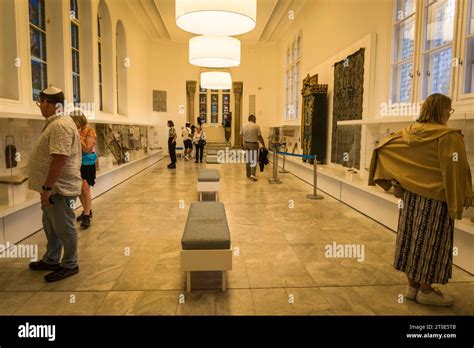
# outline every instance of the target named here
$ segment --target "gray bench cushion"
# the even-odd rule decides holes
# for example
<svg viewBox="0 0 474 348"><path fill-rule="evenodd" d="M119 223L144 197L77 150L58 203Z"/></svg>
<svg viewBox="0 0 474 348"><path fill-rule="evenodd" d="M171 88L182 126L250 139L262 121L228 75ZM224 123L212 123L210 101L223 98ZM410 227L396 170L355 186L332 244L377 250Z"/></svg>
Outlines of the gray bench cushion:
<svg viewBox="0 0 474 348"><path fill-rule="evenodd" d="M206 163L213 164L219 164L218 159L218 157L216 156L207 156L206 159Z"/></svg>
<svg viewBox="0 0 474 348"><path fill-rule="evenodd" d="M198 250L221 249L230 249L231 244L230 237L230 233L227 222L224 204L220 202L199 202L195 203L191 203L185 228L181 243L183 250Z"/></svg>
<svg viewBox="0 0 474 348"><path fill-rule="evenodd" d="M212 155L217 156L218 154L218 150L208 150L207 153L207 155Z"/></svg>
<svg viewBox="0 0 474 348"><path fill-rule="evenodd" d="M198 181L201 182L219 182L220 178L219 175L219 171L216 169L201 169L199 172Z"/></svg>

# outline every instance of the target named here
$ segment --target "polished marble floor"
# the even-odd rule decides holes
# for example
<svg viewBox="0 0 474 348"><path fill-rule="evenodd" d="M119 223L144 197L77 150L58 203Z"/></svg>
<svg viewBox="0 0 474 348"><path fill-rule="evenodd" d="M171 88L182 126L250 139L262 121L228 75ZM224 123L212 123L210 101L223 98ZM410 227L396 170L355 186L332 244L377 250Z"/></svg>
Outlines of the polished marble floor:
<svg viewBox="0 0 474 348"><path fill-rule="evenodd" d="M180 242L190 203L199 199L196 191L197 169L203 165L179 160L177 171L166 170L166 161L160 162L94 200L92 227L86 231L79 231L79 248L80 274L56 283L48 284L43 281L44 272L29 272L26 259L0 259L0 315L282 315L474 315L474 277L455 267L452 281L441 288L455 299L452 308L427 307L404 299L405 275L392 269L395 239L393 232L329 196L320 201L307 200L306 194L311 192L311 187L290 174L282 174L282 185L270 185L266 180L272 174L269 166L256 183L246 180L244 165L221 165L221 201L225 203L234 252L233 269L228 275L228 292L219 291L220 277L218 273L193 273L193 292L185 293L185 276L180 270ZM333 243L364 245L364 262L359 262L354 258L326 258L325 247ZM45 251L46 238L41 230L21 243L38 244L40 256Z"/></svg>

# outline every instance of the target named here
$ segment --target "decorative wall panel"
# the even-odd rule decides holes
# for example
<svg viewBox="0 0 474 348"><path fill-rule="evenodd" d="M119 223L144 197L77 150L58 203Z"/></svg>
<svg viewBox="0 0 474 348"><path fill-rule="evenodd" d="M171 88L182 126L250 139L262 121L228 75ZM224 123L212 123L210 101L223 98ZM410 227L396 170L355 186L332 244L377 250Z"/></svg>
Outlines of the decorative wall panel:
<svg viewBox="0 0 474 348"><path fill-rule="evenodd" d="M357 52L334 64L334 86L333 109L332 143L331 156L331 161L348 167L360 169L361 125L351 126L338 126L337 121L357 120L361 120L363 108L364 61L365 49L361 48Z"/></svg>
<svg viewBox="0 0 474 348"><path fill-rule="evenodd" d="M319 163L326 163L327 133L327 95L328 85L318 84L318 75L308 76L304 79L302 92L303 100L302 125L301 129L302 135L301 139L303 155L316 155ZM310 162L315 163L312 159Z"/></svg>
<svg viewBox="0 0 474 348"><path fill-rule="evenodd" d="M165 91L153 90L153 111L160 112L167 112L167 92Z"/></svg>

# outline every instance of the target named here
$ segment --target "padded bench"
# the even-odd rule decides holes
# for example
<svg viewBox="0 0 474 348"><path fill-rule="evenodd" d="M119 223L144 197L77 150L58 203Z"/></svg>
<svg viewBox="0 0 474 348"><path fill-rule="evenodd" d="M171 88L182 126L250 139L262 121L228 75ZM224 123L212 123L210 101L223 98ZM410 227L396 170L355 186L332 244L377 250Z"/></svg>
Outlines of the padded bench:
<svg viewBox="0 0 474 348"><path fill-rule="evenodd" d="M207 155L206 158L206 168L209 169L220 169L220 164L218 160L218 156L216 155Z"/></svg>
<svg viewBox="0 0 474 348"><path fill-rule="evenodd" d="M208 150L207 152L207 156L211 155L212 156L217 156L218 154L218 150L210 149L212 150Z"/></svg>
<svg viewBox="0 0 474 348"><path fill-rule="evenodd" d="M185 228L182 238L181 263L181 270L186 272L186 288L189 293L191 290L191 272L196 271L222 271L222 291L226 291L227 283L227 271L232 270L232 254L230 233L226 217L224 204L219 202L196 202L191 203Z"/></svg>
<svg viewBox="0 0 474 348"><path fill-rule="evenodd" d="M214 193L216 202L218 199L218 193L220 190L220 180L219 171L216 169L209 169L208 168L199 170L197 189L199 193L199 200L202 201L202 192L209 193Z"/></svg>

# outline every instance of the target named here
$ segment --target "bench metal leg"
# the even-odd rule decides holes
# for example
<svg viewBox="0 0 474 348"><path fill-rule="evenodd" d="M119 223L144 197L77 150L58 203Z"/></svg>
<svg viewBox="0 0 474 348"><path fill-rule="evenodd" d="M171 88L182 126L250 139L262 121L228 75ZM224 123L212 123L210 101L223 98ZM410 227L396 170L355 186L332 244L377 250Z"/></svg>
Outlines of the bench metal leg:
<svg viewBox="0 0 474 348"><path fill-rule="evenodd" d="M222 291L226 291L227 287L227 271L222 271Z"/></svg>
<svg viewBox="0 0 474 348"><path fill-rule="evenodd" d="M189 271L187 272L186 273L186 282L187 292L191 292L191 272Z"/></svg>

